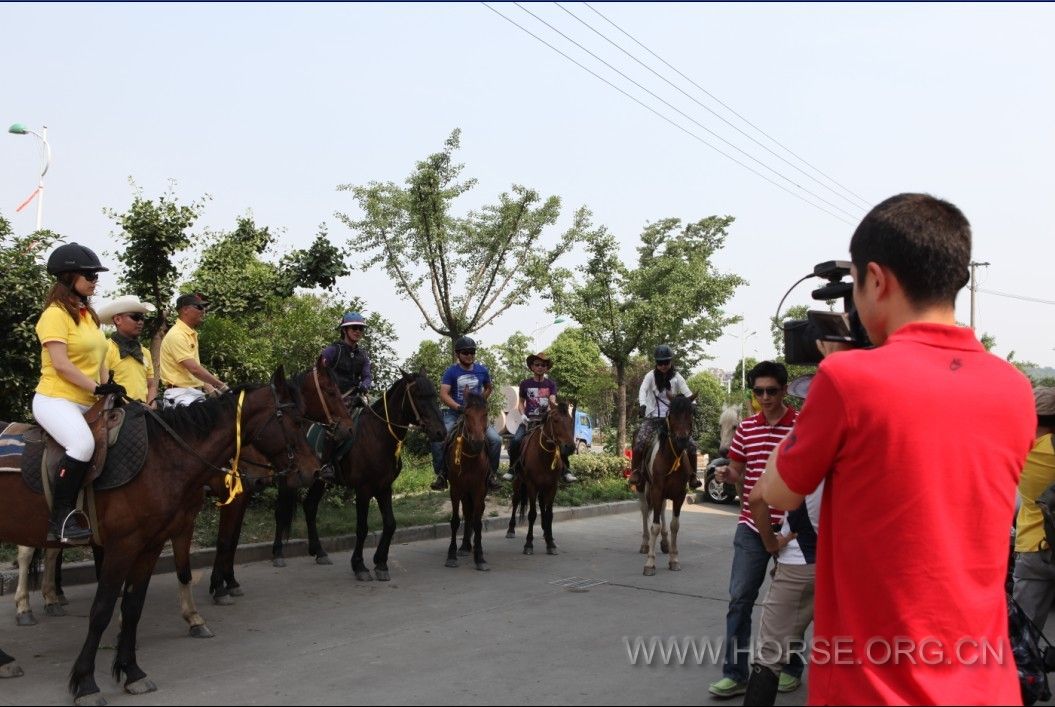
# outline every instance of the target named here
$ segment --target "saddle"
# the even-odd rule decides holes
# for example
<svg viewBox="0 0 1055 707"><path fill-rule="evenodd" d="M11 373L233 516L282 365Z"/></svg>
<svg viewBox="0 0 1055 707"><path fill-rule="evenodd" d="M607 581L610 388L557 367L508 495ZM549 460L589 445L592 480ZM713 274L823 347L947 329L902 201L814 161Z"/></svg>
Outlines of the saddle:
<svg viewBox="0 0 1055 707"><path fill-rule="evenodd" d="M107 490L119 487L130 482L138 475L145 461L148 447L145 407L137 404L119 408L103 409L103 401L99 401L84 414L95 440L95 449L85 484L97 490ZM50 495L65 449L39 426L22 423L10 423L0 434L0 471L20 472L25 483L34 493L46 495L50 504Z"/></svg>
<svg viewBox="0 0 1055 707"><path fill-rule="evenodd" d="M330 463L336 466L348 453L357 442L360 429L360 419L365 408L357 407L349 411L352 418L351 433L349 438L337 445L329 435L326 426L319 423L310 423L306 435L308 443L319 460L325 463Z"/></svg>

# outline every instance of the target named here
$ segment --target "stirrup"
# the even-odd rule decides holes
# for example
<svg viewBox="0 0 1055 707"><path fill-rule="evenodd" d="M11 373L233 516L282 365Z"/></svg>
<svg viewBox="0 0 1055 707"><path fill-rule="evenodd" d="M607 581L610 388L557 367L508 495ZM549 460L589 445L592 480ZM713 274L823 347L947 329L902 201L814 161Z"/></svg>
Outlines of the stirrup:
<svg viewBox="0 0 1055 707"><path fill-rule="evenodd" d="M54 527L54 522L50 521L47 537L48 541L72 545L82 545L89 544L92 536L90 525L83 527L78 524L70 525L70 521L77 515L83 515L87 521L87 515L75 508L67 513L56 534Z"/></svg>

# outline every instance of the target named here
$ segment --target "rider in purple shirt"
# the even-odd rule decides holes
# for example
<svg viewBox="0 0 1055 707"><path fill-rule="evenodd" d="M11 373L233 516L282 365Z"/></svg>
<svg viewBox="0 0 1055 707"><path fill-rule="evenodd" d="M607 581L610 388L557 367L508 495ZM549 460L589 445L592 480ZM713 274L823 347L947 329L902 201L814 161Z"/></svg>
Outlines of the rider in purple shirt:
<svg viewBox="0 0 1055 707"><path fill-rule="evenodd" d="M527 356L527 366L533 376L522 381L519 387L518 410L524 415L525 421L521 422L509 446L510 470L503 478L511 481L514 474L519 472L519 460L520 446L527 433L528 424L540 421L544 418L550 405L557 405L557 384L546 375L552 367L552 361L546 353L540 353ZM562 478L564 482L574 482L578 479L571 474L567 458L564 458L565 470Z"/></svg>

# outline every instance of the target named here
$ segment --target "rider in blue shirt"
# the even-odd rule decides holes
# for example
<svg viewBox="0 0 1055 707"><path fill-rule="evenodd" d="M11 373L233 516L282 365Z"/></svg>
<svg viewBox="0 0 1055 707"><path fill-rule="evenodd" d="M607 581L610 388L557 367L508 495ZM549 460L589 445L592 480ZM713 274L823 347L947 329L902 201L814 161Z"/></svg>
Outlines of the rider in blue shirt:
<svg viewBox="0 0 1055 707"><path fill-rule="evenodd" d="M462 336L454 343L457 362L449 367L442 376L439 395L442 405L441 416L448 432L454 428L464 408L464 397L466 388L481 395L486 399L490 396L493 388L489 371L484 365L475 362L476 344L474 340L466 336ZM486 431L486 441L491 468L487 480L488 490L496 490L500 487L495 477L498 468L501 451L501 438L490 424ZM444 490L447 486L446 471L444 467L444 441L432 444L433 467L437 478L430 487L435 490Z"/></svg>

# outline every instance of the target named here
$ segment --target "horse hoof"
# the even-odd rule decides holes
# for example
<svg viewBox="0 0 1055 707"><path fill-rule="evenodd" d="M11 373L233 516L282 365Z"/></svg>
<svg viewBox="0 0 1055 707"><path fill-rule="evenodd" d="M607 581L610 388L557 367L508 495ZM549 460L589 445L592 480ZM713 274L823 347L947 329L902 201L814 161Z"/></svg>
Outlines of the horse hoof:
<svg viewBox="0 0 1055 707"><path fill-rule="evenodd" d="M525 547L523 551L523 554L528 555L533 555L533 547Z"/></svg>
<svg viewBox="0 0 1055 707"><path fill-rule="evenodd" d="M377 581L381 581L385 582L390 581L390 574L388 570L381 570L375 568L374 573Z"/></svg>
<svg viewBox="0 0 1055 707"><path fill-rule="evenodd" d="M214 595L213 600L214 604L221 606L231 606L236 603L232 597L227 594L222 595Z"/></svg>
<svg viewBox="0 0 1055 707"><path fill-rule="evenodd" d="M74 704L80 707L101 707L107 705L107 701L103 698L99 692L89 693L75 699Z"/></svg>
<svg viewBox="0 0 1055 707"><path fill-rule="evenodd" d="M278 568L282 568L286 567L286 563L285 558L279 557L273 559L273 566Z"/></svg>
<svg viewBox="0 0 1055 707"><path fill-rule="evenodd" d="M471 549L462 548L457 551L458 556L463 557L469 556L471 553Z"/></svg>
<svg viewBox="0 0 1055 707"><path fill-rule="evenodd" d="M126 692L133 695L141 695L157 691L157 686L153 681L148 678L143 678L138 681L126 684L125 689Z"/></svg>
<svg viewBox="0 0 1055 707"><path fill-rule="evenodd" d="M360 570L355 572L355 576L358 581L368 582L373 581L373 577L368 570Z"/></svg>
<svg viewBox="0 0 1055 707"><path fill-rule="evenodd" d="M556 547L548 547L547 550L547 554L550 555L559 555L558 551Z"/></svg>
<svg viewBox="0 0 1055 707"><path fill-rule="evenodd" d="M316 565L333 565L333 561L329 557L328 555L318 555L315 559Z"/></svg>
<svg viewBox="0 0 1055 707"><path fill-rule="evenodd" d="M455 568L458 567L458 561L455 559L448 559L445 563L445 567L451 568Z"/></svg>
<svg viewBox="0 0 1055 707"><path fill-rule="evenodd" d="M661 541L660 548L662 553L665 554L669 554L669 545L667 541Z"/></svg>
<svg viewBox="0 0 1055 707"><path fill-rule="evenodd" d="M475 568L476 570L485 572L490 571L490 567L488 566L486 562L480 562L475 564Z"/></svg>
<svg viewBox="0 0 1055 707"><path fill-rule="evenodd" d="M233 597L241 597L245 595L243 591L239 586L228 587L228 594Z"/></svg>
<svg viewBox="0 0 1055 707"><path fill-rule="evenodd" d="M515 538L515 533L513 530L509 530L506 534L506 538Z"/></svg>
<svg viewBox="0 0 1055 707"><path fill-rule="evenodd" d="M680 571L681 569L680 564L677 562L670 562L668 566L670 571Z"/></svg>
<svg viewBox="0 0 1055 707"><path fill-rule="evenodd" d="M193 638L213 638L215 635L206 625L202 624L203 625L191 626L189 629L189 636Z"/></svg>
<svg viewBox="0 0 1055 707"><path fill-rule="evenodd" d="M46 605L44 610L46 615L50 617L63 617L68 614L61 604L54 604Z"/></svg>
<svg viewBox="0 0 1055 707"><path fill-rule="evenodd" d="M16 616L16 624L19 626L33 626L38 624L38 621L31 610Z"/></svg>
<svg viewBox="0 0 1055 707"><path fill-rule="evenodd" d="M58 602L61 606L65 606L69 604L69 601L64 593L58 593L57 596Z"/></svg>
<svg viewBox="0 0 1055 707"><path fill-rule="evenodd" d="M653 576L657 573L655 567L645 567L643 572L644 576Z"/></svg>
<svg viewBox="0 0 1055 707"><path fill-rule="evenodd" d="M10 662L0 666L0 679L23 677L25 671L15 662Z"/></svg>
<svg viewBox="0 0 1055 707"><path fill-rule="evenodd" d="M639 549L639 554L648 554L648 545L646 544L642 544Z"/></svg>

